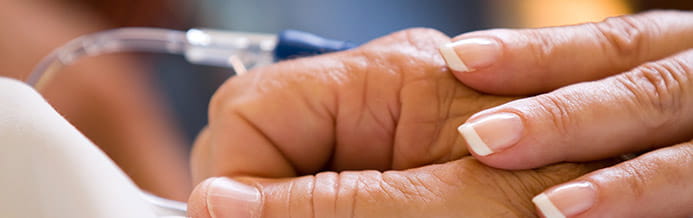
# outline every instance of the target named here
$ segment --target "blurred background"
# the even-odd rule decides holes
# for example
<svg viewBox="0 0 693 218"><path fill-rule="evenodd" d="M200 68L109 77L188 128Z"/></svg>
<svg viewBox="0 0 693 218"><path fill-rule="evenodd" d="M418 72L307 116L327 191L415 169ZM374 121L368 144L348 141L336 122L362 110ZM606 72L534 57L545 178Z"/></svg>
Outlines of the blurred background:
<svg viewBox="0 0 693 218"><path fill-rule="evenodd" d="M39 60L53 49L78 36L106 29L130 26L161 27L182 30L199 27L255 32L276 33L285 29L297 29L332 38L360 43L409 27L429 27L441 30L451 36L471 31L489 28L518 28L563 25L596 21L609 17L657 8L692 10L692 1L564 0L535 0L515 1L493 0L360 0L338 1L308 0L202 0L198 1L166 0L0 0L0 66L0 75L24 79ZM208 102L217 87L232 75L232 70L189 65L182 57L167 55L135 54L120 54L87 59L65 69L42 92L58 111L111 157L142 188L161 196L178 200L185 200L192 187L188 167L188 153L196 135L206 124Z"/></svg>

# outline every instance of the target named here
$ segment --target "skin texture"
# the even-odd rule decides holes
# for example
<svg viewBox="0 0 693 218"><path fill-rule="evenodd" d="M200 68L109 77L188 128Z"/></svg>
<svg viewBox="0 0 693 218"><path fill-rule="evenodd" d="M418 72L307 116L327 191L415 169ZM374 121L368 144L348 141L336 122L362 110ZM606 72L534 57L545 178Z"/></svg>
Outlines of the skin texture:
<svg viewBox="0 0 693 218"><path fill-rule="evenodd" d="M208 198L216 194L209 191L213 180L200 181L213 176L225 176L249 185L261 193L261 206L251 217L444 217L477 216L505 217L510 216L534 216L530 197L549 186L578 176L603 165L562 164L541 169L512 172L504 171L485 166L469 156L464 142L454 129L477 111L504 103L514 98L481 94L463 85L451 74L437 50L438 46L449 41L448 37L436 31L425 29L411 29L378 39L354 50L327 55L284 62L255 70L227 81L218 91L211 103L209 125L199 136L192 155L192 166L195 183L200 183L189 199L189 212L192 217L221 217L219 210L229 210L231 202Z"/></svg>
<svg viewBox="0 0 693 218"><path fill-rule="evenodd" d="M428 30L418 30L397 34L377 40L356 50L326 56L286 62L253 71L246 76L235 77L224 84L213 98L210 107L210 124L206 134L210 134L210 143L196 146L195 152L206 153L212 159L200 159L195 153L195 164L204 164L196 169L218 168L210 174L231 176L252 174L271 177L285 177L317 172L324 168L337 170L360 169L404 169L431 163L445 162L468 154L454 128L477 110L507 102L510 98L482 95L462 85L449 73L436 49L438 44L447 42L447 36ZM201 180L196 172L195 181ZM227 158L231 153L237 158ZM213 152L207 148L211 144Z"/></svg>
<svg viewBox="0 0 693 218"><path fill-rule="evenodd" d="M608 19L602 22L563 27L521 30L491 30L465 34L454 38L517 36L502 40L504 51L503 58L490 67L471 72L454 72L457 78L474 87L483 87L486 92L516 94L533 93L564 86L551 92L513 101L475 114L466 123L479 122L500 113L513 113L522 119L521 131L498 150L487 156L473 155L485 164L502 169L528 169L568 161L589 161L636 152L644 154L632 160L588 174L570 182L587 182L593 185L595 193L581 196L595 196L577 200L577 194L566 194L554 198L560 210L569 211L568 217L693 217L693 170L693 146L690 141L693 137L693 26L693 13L678 11L655 11ZM568 184L563 184L544 191L549 194L556 190L567 190ZM493 131L508 133L501 125ZM531 67L515 64L520 62L542 67ZM589 81L565 86L580 81Z"/></svg>
<svg viewBox="0 0 693 218"><path fill-rule="evenodd" d="M690 37L693 33L693 13L678 11L653 11L643 13L609 18L600 22L566 26L526 29L496 29L471 32L454 37L452 41L475 38L492 39L501 44L502 52L491 65L468 72L453 72L458 79L468 86L485 93L507 95L531 95L543 93L568 85L580 82L591 81L627 71L644 63L661 59L691 47L693 42Z"/></svg>

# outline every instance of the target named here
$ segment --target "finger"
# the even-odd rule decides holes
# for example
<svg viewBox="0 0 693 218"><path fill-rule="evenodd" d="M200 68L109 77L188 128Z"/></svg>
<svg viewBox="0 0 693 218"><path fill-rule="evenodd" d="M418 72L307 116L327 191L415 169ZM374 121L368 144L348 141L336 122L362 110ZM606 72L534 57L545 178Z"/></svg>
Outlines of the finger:
<svg viewBox="0 0 693 218"><path fill-rule="evenodd" d="M488 216L488 213L525 216L531 216L535 211L529 199L535 194L552 185L571 180L601 165L596 164L590 165L566 164L549 167L538 171L524 171L510 172L484 166L472 158L466 158L441 165L435 165L404 171L395 171L381 172L375 171L325 172L312 176L284 179L238 178L234 180L222 177L209 179L199 185L192 194L189 203L189 215L198 218L222 218L245 217L265 218L280 217L457 217L461 214L472 217Z"/></svg>
<svg viewBox="0 0 693 218"><path fill-rule="evenodd" d="M684 142L693 134L693 50L689 50L659 61L645 64L628 72L598 81L573 85L545 94L515 101L476 114L459 129L476 157L485 163L499 168L514 169L530 168L563 161L587 161Z"/></svg>
<svg viewBox="0 0 693 218"><path fill-rule="evenodd" d="M547 217L690 217L693 213L693 159L693 144L689 142L675 146L664 148L651 152L632 160L588 174L571 182L554 187L537 196L533 200L540 212Z"/></svg>
<svg viewBox="0 0 693 218"><path fill-rule="evenodd" d="M511 98L482 95L460 84L444 66L444 62L437 51L437 45L450 39L440 32L424 29L413 29L395 33L350 51L283 62L255 70L229 80L217 91L210 105L210 121L205 140L199 140L195 147L207 147L194 154L192 161L204 169L195 168L195 180L199 181L210 176L222 176L291 177L315 173L321 170L374 169L382 170L411 168L433 163L445 162L468 154L461 138L456 132L454 127L480 109L507 102Z"/></svg>
<svg viewBox="0 0 693 218"><path fill-rule="evenodd" d="M481 91L496 94L534 94L549 91L570 84L598 79L628 70L644 62L656 60L693 47L693 12L659 11L611 18L601 22L559 27L517 30L500 29L467 33L454 38L453 42L441 47L441 52L457 78L467 85Z"/></svg>

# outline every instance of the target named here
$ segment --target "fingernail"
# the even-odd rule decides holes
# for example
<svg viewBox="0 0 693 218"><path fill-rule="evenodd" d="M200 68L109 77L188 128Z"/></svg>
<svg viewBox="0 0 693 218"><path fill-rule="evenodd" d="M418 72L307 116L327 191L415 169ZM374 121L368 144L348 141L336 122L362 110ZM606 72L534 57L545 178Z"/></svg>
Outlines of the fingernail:
<svg viewBox="0 0 693 218"><path fill-rule="evenodd" d="M515 144L520 138L523 132L524 128L521 118L517 114L504 112L490 115L466 124L461 125L458 130L465 140L473 152L479 155L484 156L503 150Z"/></svg>
<svg viewBox="0 0 693 218"><path fill-rule="evenodd" d="M261 210L261 196L258 190L255 188L227 178L220 177L212 181L207 192L207 203L210 216L214 218L244 218L259 217Z"/></svg>
<svg viewBox="0 0 693 218"><path fill-rule="evenodd" d="M486 38L470 38L468 39L464 39L449 43L444 45L439 48L440 52L446 61L449 67L453 70L463 72L469 72L492 65L499 57L501 53L501 47L498 41Z"/></svg>
<svg viewBox="0 0 693 218"><path fill-rule="evenodd" d="M536 196L532 200L540 212L547 218L556 218L571 217L582 213L591 208L595 201L596 197L596 190L593 184L589 182L584 181L582 182L574 182L563 185Z"/></svg>

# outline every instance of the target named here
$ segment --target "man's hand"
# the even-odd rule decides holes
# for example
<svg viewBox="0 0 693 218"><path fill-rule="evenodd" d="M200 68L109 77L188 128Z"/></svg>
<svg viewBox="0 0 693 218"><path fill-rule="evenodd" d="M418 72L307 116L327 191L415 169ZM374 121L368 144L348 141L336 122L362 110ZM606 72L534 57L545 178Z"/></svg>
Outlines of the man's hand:
<svg viewBox="0 0 693 218"><path fill-rule="evenodd" d="M533 171L506 172L483 166L468 155L464 142L455 131L455 127L479 110L501 104L512 99L480 94L460 84L448 70L437 49L439 45L449 42L449 38L433 30L413 29L384 37L354 50L322 56L289 61L256 70L230 80L219 89L211 104L209 125L198 138L193 155L193 174L197 182L213 176L228 177L209 179L199 184L190 199L189 210L193 217L436 217L469 215L486 216L531 216L533 212L529 198L543 188L579 176L595 167L584 165L561 165Z"/></svg>

